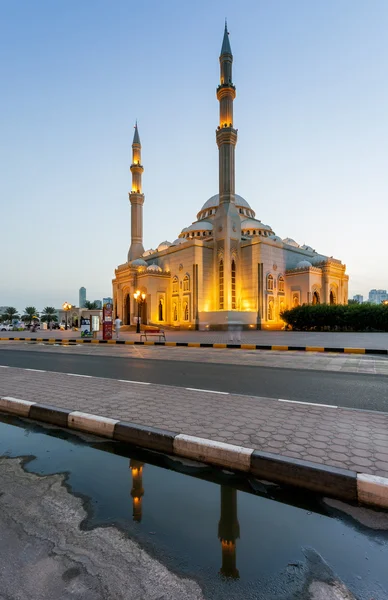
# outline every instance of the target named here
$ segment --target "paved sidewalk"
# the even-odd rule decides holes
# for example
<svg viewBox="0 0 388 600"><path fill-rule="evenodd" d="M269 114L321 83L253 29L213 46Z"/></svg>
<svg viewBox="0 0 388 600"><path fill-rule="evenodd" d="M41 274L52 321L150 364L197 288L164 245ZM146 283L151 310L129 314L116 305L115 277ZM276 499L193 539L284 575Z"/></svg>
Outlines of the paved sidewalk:
<svg viewBox="0 0 388 600"><path fill-rule="evenodd" d="M0 350L5 349L9 351L28 351L77 355L110 356L152 360L157 360L207 362L221 364L260 366L309 370L372 374L388 376L388 356L359 355L313 352L306 353L295 351L286 352L278 351L258 351L241 350L233 352L224 349L147 346L129 346L125 345L113 346L89 344L85 345L55 345L47 343L11 342L0 342Z"/></svg>
<svg viewBox="0 0 388 600"><path fill-rule="evenodd" d="M150 384L140 384L132 382L31 370L8 367L0 369L0 396L8 396L72 410L77 410L208 439L278 454L282 456L311 461L323 465L349 469L357 472L388 477L388 415L376 412L326 407L247 396L213 392Z"/></svg>
<svg viewBox="0 0 388 600"><path fill-rule="evenodd" d="M354 333L278 331L264 331L250 330L241 332L241 343L246 344L294 346L305 346L335 348L349 348L388 349L388 333L378 333L358 332ZM166 339L170 342L219 343L228 343L230 339L230 332L214 331L196 331L186 330L182 331L166 330ZM0 338L20 337L35 338L53 338L61 339L80 338L80 331L64 331L56 330L52 331L42 330L32 334L28 331L12 332L0 332ZM120 340L126 340L139 341L140 337L134 332L120 332ZM98 336L101 340L101 331Z"/></svg>

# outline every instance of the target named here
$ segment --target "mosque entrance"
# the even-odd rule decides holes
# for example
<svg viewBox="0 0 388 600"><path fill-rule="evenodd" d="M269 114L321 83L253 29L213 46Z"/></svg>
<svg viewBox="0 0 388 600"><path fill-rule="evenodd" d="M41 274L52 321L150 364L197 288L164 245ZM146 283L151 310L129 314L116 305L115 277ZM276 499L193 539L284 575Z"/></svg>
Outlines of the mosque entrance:
<svg viewBox="0 0 388 600"><path fill-rule="evenodd" d="M319 295L317 291L314 291L312 298L312 303L313 305L320 304L320 299Z"/></svg>
<svg viewBox="0 0 388 600"><path fill-rule="evenodd" d="M127 294L125 298L124 311L124 325L130 325L130 294Z"/></svg>
<svg viewBox="0 0 388 600"><path fill-rule="evenodd" d="M142 303L141 308L141 324L146 325L147 325L148 321L147 320L147 302L146 300Z"/></svg>

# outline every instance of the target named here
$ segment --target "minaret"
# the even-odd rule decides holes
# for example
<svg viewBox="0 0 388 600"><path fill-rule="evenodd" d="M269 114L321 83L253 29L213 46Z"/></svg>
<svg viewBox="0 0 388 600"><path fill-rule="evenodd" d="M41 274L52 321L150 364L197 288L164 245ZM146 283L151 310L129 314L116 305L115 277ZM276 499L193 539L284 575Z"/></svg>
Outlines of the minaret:
<svg viewBox="0 0 388 600"><path fill-rule="evenodd" d="M217 98L220 104L220 116L219 123L216 133L216 139L219 150L219 206L215 215L213 231L216 243L215 252L215 274L217 283L216 287L217 293L216 305L217 310L232 310L237 309L238 300L236 296L236 271L239 267L238 260L240 251L241 233L241 221L235 203L235 148L237 141L237 131L233 125L233 102L236 96L236 90L232 80L232 67L233 59L226 22L220 58L220 83L217 89ZM232 260L234 264L232 269Z"/></svg>
<svg viewBox="0 0 388 600"><path fill-rule="evenodd" d="M132 146L132 162L130 169L132 176L132 188L129 194L129 198L131 205L131 245L128 254L128 262L140 257L144 253L143 240L143 213L144 195L142 192L142 174L144 169L141 163L141 146L137 123L136 121L134 136Z"/></svg>

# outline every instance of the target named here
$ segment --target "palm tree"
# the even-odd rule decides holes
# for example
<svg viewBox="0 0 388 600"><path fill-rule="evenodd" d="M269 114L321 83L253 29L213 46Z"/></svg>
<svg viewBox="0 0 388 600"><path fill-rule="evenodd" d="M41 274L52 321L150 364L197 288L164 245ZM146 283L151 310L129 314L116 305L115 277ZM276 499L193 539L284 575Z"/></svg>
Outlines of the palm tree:
<svg viewBox="0 0 388 600"><path fill-rule="evenodd" d="M28 323L28 325L31 325L32 321L37 318L39 317L39 315L35 307L33 306L29 306L25 308L25 313L22 317L22 320Z"/></svg>
<svg viewBox="0 0 388 600"><path fill-rule="evenodd" d="M49 327L50 322L56 322L58 319L55 308L50 306L48 306L43 309L41 317L41 321L47 322L47 323Z"/></svg>
<svg viewBox="0 0 388 600"><path fill-rule="evenodd" d="M98 308L97 304L96 302L86 301L85 300L84 307L90 310L94 310Z"/></svg>
<svg viewBox="0 0 388 600"><path fill-rule="evenodd" d="M5 311L2 316L2 317L4 321L6 320L10 322L11 324L14 319L18 319L19 317L18 311L13 307L7 307Z"/></svg>

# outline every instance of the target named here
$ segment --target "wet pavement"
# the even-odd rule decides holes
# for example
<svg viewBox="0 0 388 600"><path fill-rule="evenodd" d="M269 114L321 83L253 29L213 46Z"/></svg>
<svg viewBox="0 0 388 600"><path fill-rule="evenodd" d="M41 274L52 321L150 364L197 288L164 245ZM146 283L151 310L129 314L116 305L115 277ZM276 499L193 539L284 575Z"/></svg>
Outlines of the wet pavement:
<svg viewBox="0 0 388 600"><path fill-rule="evenodd" d="M190 588L191 597L234 599L297 600L319 598L382 600L387 598L388 576L386 567L388 556L388 514L344 505L282 488L202 465L132 448L119 444L15 419L0 416L0 457L32 457L24 463L24 471L46 477L65 472L66 485L71 494L81 498L86 512L80 528L86 531L95 531L102 527L115 526L176 576L195 582L201 591L201 597ZM165 595L153 596L148 593L141 598L174 598L166 578ZM3 489L0 477L0 511L7 491ZM128 579L135 578L141 571L128 572Z"/></svg>

